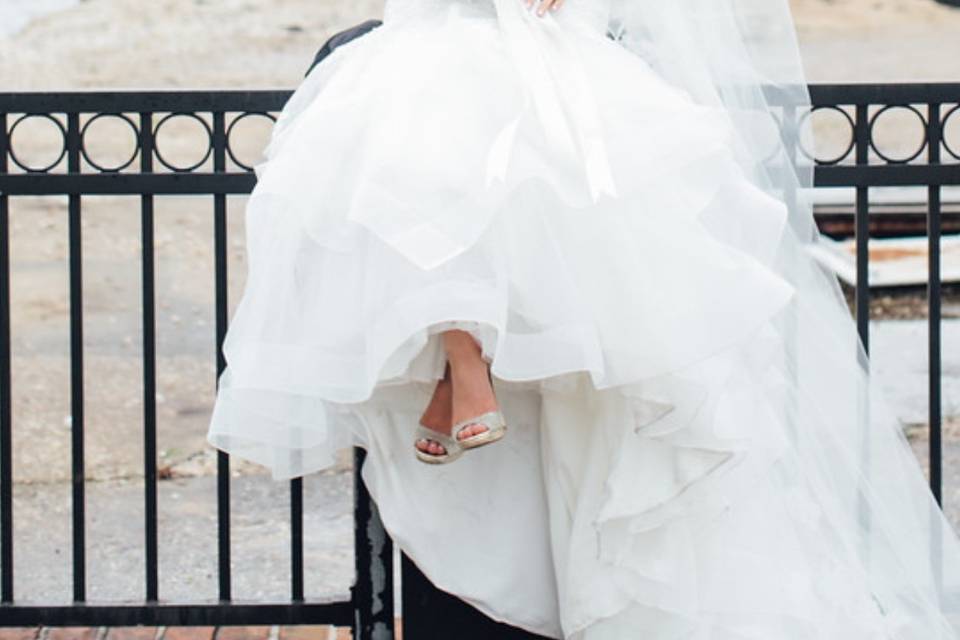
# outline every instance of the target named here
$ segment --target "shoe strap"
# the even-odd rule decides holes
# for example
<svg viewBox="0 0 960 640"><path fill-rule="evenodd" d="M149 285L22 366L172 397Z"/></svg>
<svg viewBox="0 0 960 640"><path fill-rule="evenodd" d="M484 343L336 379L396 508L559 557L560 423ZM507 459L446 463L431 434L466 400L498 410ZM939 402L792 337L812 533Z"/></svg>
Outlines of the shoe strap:
<svg viewBox="0 0 960 640"><path fill-rule="evenodd" d="M471 424L484 424L491 433L505 426L505 420L500 410L493 410L474 417L463 420L452 426L451 433L455 440L461 430Z"/></svg>
<svg viewBox="0 0 960 640"><path fill-rule="evenodd" d="M429 428L419 423L418 422L416 433L416 440L423 439L432 440L442 445L445 449L447 454L453 454L456 450L461 448L460 444L455 438Z"/></svg>

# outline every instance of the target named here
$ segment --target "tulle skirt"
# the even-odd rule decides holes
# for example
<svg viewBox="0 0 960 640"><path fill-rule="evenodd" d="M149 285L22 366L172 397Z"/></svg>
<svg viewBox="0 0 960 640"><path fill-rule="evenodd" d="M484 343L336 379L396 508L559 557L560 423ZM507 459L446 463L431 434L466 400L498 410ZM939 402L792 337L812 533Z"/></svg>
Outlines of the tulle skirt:
<svg viewBox="0 0 960 640"><path fill-rule="evenodd" d="M806 332L836 359L808 364L786 344L779 314L797 300L797 283L779 273L773 260L789 237L785 204L753 185L733 156L730 123L723 112L698 105L586 21L556 19L580 68L555 65L558 83L586 87L609 180L599 197L578 158L558 151L492 16L455 2L434 17L391 21L338 48L306 78L282 110L246 210L248 278L223 346L226 360L207 437L214 447L267 466L278 481L333 465L337 450L358 444L369 452L363 475L390 535L434 582L495 618L553 638L841 639L954 638L935 615L898 616L886 611L856 549L855 491L842 494L837 472L826 467L818 477L793 445L814 420L857 421L856 347L812 325ZM471 332L490 364L497 398L509 426L506 438L447 465L426 466L413 457L414 428L445 366L440 333L453 327ZM852 372L812 390L793 387L790 372L808 365ZM892 539L889 557L924 564L928 560ZM838 295L825 275L810 266L826 298ZM881 575L907 570L882 555ZM886 447L881 455L902 456L905 448ZM928 505L907 505L903 505L925 518ZM912 607L929 614L929 604L919 597ZM902 480L915 490L920 473Z"/></svg>

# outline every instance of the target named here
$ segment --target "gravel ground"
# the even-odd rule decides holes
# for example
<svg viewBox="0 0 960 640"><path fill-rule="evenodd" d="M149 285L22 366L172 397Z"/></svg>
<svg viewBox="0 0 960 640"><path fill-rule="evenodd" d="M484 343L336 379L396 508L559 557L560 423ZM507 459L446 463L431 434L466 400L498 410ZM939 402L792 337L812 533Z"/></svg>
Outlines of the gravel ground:
<svg viewBox="0 0 960 640"><path fill-rule="evenodd" d="M383 0L152 0L85 0L70 8L36 19L12 37L0 38L0 85L5 89L26 89L78 87L291 87L300 79L319 44L336 31L371 17L383 17ZM811 81L875 81L958 79L960 12L929 0L791 0Z"/></svg>
<svg viewBox="0 0 960 640"><path fill-rule="evenodd" d="M893 320L924 319L928 317L928 300L925 288L912 287L871 290L870 301L870 320ZM942 285L941 306L941 317L945 319L960 318L960 284L948 283ZM854 298L856 293L853 288L843 285L843 291L852 314L855 308Z"/></svg>
<svg viewBox="0 0 960 640"><path fill-rule="evenodd" d="M216 477L207 475L171 478L158 484L159 594L166 601L218 600ZM264 481L254 476L242 476L231 481L231 510L232 592L235 599L282 602L290 598L290 545L289 484ZM145 596L143 481L133 478L116 478L86 483L87 598L95 602L130 600ZM67 483L18 483L14 490L14 532L16 596L19 601L70 604L72 596L71 486ZM353 577L353 521L351 473L314 473L304 479L304 573L306 598L337 599L347 597Z"/></svg>

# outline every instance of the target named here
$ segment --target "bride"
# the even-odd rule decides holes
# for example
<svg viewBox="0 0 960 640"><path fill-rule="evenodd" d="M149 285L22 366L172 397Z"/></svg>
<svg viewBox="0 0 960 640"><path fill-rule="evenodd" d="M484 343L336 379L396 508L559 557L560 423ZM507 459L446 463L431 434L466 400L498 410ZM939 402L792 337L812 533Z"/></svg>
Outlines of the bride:
<svg viewBox="0 0 960 640"><path fill-rule="evenodd" d="M248 280L222 347L226 359L207 437L213 447L267 466L280 481L332 466L338 449L360 445L368 454L362 473L390 535L438 587L459 596L491 617L548 637L582 640L621 638L740 640L934 640L960 637L960 544L926 486L924 476L875 380L836 280L808 252L819 234L811 213L809 103L787 0L386 0L383 24L339 47L300 84L277 120L246 209Z"/></svg>

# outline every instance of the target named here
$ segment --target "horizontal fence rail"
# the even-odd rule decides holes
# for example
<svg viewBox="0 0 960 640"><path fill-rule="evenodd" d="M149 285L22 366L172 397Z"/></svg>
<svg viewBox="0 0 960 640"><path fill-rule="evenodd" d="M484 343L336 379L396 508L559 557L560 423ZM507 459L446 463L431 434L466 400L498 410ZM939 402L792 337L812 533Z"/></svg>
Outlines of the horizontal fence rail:
<svg viewBox="0 0 960 640"><path fill-rule="evenodd" d="M237 157L237 124L250 117L274 120L292 92L288 90L224 91L174 91L0 92L0 539L0 626L21 625L322 623L354 627L355 638L381 638L384 627L393 628L392 548L359 475L364 451L354 451L356 578L349 601L315 602L304 599L303 560L302 478L290 480L291 558L290 602L244 604L231 598L229 456L219 451L217 476L219 593L216 602L174 603L160 600L158 589L156 368L153 213L156 196L195 194L211 196L214 216L215 289L217 376L225 365L220 347L227 329L227 194L248 194L255 184L254 168ZM145 562L146 589L143 603L100 605L86 604L84 476L84 406L81 225L83 198L89 195L140 195L144 394ZM66 196L68 204L72 482L73 605L22 604L14 599L13 547L12 456L9 212L11 198L26 196ZM809 118L832 117L849 129L849 143L831 157L813 158L817 188L854 187L857 258L856 317L859 336L868 348L868 218L871 188L889 186L926 187L928 248L930 483L938 502L942 494L941 411L940 256L942 188L960 185L960 83L912 84L812 85L813 113L795 114L785 108L781 124L796 128ZM92 121L110 119L130 129L134 143L128 160L115 166L103 166L88 147ZM203 151L195 162L179 166L163 154L164 128L177 119L192 121L199 129ZM30 120L42 121L61 137L50 162L35 167L17 153L18 131ZM915 117L921 132L916 151L900 157L891 154L876 136L885 119L895 111Z"/></svg>

